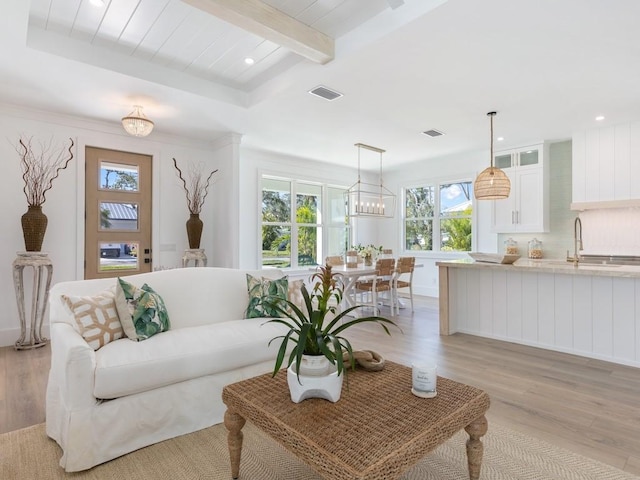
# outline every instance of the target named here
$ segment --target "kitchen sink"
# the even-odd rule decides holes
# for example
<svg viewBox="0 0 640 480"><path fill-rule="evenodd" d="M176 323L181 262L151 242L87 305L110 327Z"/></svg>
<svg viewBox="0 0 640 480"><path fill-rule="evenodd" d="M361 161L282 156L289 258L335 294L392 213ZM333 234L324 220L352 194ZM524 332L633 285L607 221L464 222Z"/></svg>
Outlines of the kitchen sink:
<svg viewBox="0 0 640 480"><path fill-rule="evenodd" d="M619 267L622 265L616 264L606 264L601 262L599 263L592 263L580 261L577 266L574 266L573 262L569 261L562 261L551 261L537 262L541 266L561 266L577 268L586 267L590 267L612 268Z"/></svg>

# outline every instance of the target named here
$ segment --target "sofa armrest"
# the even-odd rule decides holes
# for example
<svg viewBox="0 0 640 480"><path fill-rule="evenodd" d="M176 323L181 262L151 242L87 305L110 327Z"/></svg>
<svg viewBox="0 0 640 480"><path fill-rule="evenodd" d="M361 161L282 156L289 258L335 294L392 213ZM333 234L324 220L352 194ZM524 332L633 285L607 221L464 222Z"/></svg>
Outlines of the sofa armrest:
<svg viewBox="0 0 640 480"><path fill-rule="evenodd" d="M51 347L51 368L49 378L50 384L48 388L56 389L64 406L68 410L75 410L97 404L97 399L93 396L94 388L96 361L95 352L73 327L65 323L52 323L50 327Z"/></svg>

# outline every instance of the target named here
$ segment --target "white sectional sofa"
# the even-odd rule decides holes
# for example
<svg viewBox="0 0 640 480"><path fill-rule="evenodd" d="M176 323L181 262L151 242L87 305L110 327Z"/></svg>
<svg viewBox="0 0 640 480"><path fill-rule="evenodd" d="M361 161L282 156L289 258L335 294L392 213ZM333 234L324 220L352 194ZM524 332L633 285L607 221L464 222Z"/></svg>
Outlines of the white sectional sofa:
<svg viewBox="0 0 640 480"><path fill-rule="evenodd" d="M268 347L269 339L284 333L282 325L266 323L264 318L244 319L248 301L246 274L277 278L283 275L278 270L248 271L218 268L184 268L129 276L125 279L139 287L146 283L162 297L170 317L171 329L140 342L124 338L113 341L94 351L79 333L73 315L63 302L61 295L88 296L94 295L114 285L116 279L83 280L58 283L50 291L50 320L52 357L46 399L46 432L62 447L63 455L59 464L68 472L84 470L145 446L222 422L225 409L220 393L225 385L273 370L279 341Z"/></svg>

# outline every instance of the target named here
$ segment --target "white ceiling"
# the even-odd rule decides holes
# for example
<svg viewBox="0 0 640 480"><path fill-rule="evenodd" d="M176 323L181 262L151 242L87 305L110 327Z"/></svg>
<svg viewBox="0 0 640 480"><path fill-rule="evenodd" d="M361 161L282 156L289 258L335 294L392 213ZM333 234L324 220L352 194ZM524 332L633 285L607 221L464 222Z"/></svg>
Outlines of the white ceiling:
<svg viewBox="0 0 640 480"><path fill-rule="evenodd" d="M243 145L256 149L356 166L356 141L385 149L384 167L488 148L489 132L486 112L496 109L495 132L506 139L497 148L571 138L571 132L640 119L640 1L627 0L264 0L269 5L335 40L335 59L322 65L275 43L224 21L179 0L105 0L104 7L94 7L89 0L3 0L0 7L0 102L117 123L136 104L144 105L145 113L156 123L156 131L212 140L225 132L243 133ZM306 91L321 84L345 94L333 103L310 95ZM447 135L431 139L420 132L434 127ZM251 67L243 62L248 55L256 61ZM594 122L595 115L605 115L605 122Z"/></svg>

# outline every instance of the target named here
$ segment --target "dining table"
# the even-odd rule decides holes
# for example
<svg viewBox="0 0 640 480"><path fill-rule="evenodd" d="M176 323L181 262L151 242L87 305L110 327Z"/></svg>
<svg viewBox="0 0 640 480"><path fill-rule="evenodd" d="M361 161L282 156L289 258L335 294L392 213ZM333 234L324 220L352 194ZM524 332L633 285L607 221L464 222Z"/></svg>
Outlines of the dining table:
<svg viewBox="0 0 640 480"><path fill-rule="evenodd" d="M359 263L357 267L347 267L346 265L332 266L332 273L338 273L343 277L344 281L343 297L344 307L347 308L353 307L357 305L355 298L355 287L356 283L360 278L375 275L376 271L375 265L367 266Z"/></svg>

